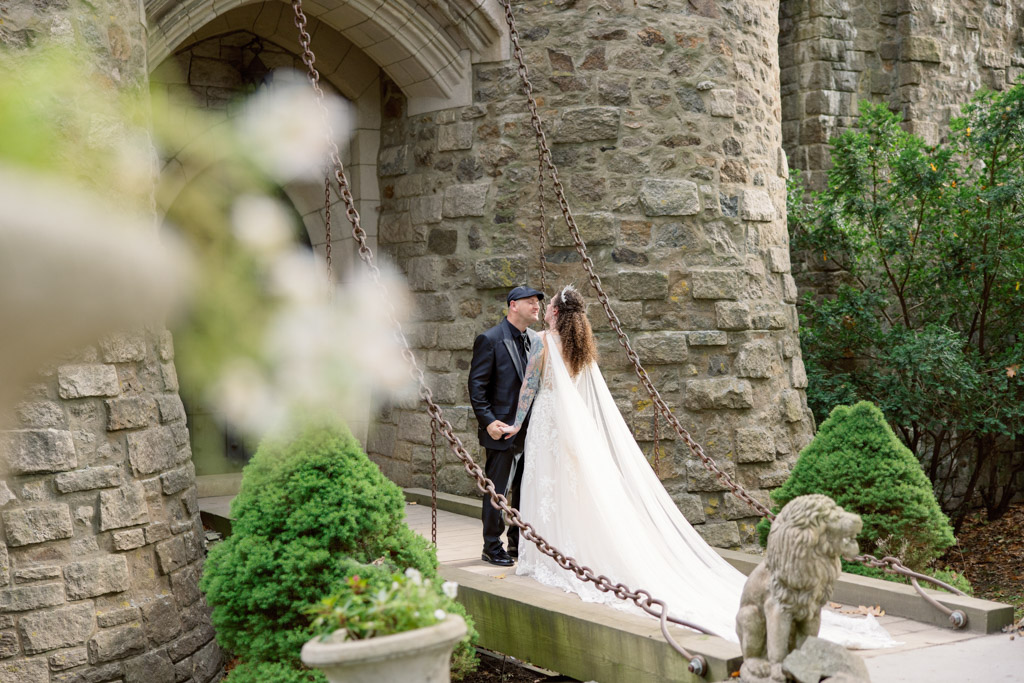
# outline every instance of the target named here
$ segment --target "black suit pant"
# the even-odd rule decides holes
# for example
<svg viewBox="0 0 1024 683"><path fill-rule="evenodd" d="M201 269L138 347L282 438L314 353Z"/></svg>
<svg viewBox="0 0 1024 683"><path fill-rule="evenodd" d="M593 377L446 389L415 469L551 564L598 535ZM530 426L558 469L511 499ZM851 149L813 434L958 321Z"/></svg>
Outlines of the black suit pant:
<svg viewBox="0 0 1024 683"><path fill-rule="evenodd" d="M512 507L518 509L520 500L520 488L524 467L524 458L520 458L513 480L509 486L509 478L515 455L523 453L524 447L519 439L511 448L504 450L486 449L485 474L494 484L497 493L504 493ZM484 551L492 555L502 549L500 537L505 528L501 512L492 505L489 494L484 494L483 499L482 515L484 546ZM507 536L509 549L517 548L519 539L519 527L509 526Z"/></svg>

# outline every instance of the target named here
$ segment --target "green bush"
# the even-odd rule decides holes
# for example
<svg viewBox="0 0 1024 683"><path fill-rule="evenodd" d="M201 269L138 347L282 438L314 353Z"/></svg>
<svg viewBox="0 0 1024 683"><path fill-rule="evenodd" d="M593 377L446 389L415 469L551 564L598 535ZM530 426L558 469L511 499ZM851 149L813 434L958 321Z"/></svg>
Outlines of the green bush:
<svg viewBox="0 0 1024 683"><path fill-rule="evenodd" d="M294 665L275 662L246 662L240 664L230 671L223 683L326 683L326 676L319 671L300 669Z"/></svg>
<svg viewBox="0 0 1024 683"><path fill-rule="evenodd" d="M858 540L862 551L873 555L881 546L890 555L897 540L902 562L918 572L955 542L949 522L937 504L931 485L913 454L898 439L877 407L870 402L864 401L852 406L838 406L833 410L812 441L803 449L787 481L771 494L775 513L796 496L818 492L829 496L845 509L861 516L864 526ZM762 544L766 542L770 523L763 519L758 528Z"/></svg>
<svg viewBox="0 0 1024 683"><path fill-rule="evenodd" d="M241 491L232 504L233 534L211 549L200 585L213 609L212 617L219 643L247 662L265 661L298 664L301 645L314 634L304 608L329 593L347 577L343 557L366 564L382 558L394 567L413 567L431 579L436 575L437 557L427 541L410 530L404 519L404 500L401 490L383 476L350 434L317 428L288 443L264 442L244 471Z"/></svg>
<svg viewBox="0 0 1024 683"><path fill-rule="evenodd" d="M808 198L796 173L790 186L788 218L793 248L842 273L842 283L834 295L806 298L801 307L800 336L808 379L807 402L820 422L835 406L867 399L876 403L926 470L944 509L955 512L956 525L980 501L991 519L999 518L1020 494L1024 457L1013 452L1012 440L1024 433L1024 335L1020 335L1024 306L1024 80L1000 92L981 90L952 122L947 136L935 147L905 130L902 117L882 104L861 103L857 124L832 141L828 188Z"/></svg>

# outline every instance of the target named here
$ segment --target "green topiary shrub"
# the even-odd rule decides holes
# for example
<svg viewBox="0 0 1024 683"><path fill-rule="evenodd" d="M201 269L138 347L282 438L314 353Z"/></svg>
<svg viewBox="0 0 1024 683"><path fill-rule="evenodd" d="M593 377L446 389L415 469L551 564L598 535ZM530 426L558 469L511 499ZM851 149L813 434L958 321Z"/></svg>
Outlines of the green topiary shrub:
<svg viewBox="0 0 1024 683"><path fill-rule="evenodd" d="M864 401L852 406L837 406L822 425L813 440L803 449L787 481L771 494L775 513L796 496L818 492L829 496L845 509L861 516L865 527L858 539L862 552L873 554L881 547L888 550L898 547L903 562L914 571L921 571L929 561L941 555L955 540L948 520L939 507L928 479L910 450L900 442L889 426L880 410L872 403ZM766 541L770 523L763 519L757 528L763 545Z"/></svg>
<svg viewBox="0 0 1024 683"><path fill-rule="evenodd" d="M296 665L273 662L246 662L240 664L230 671L223 683L327 683L326 677L322 672L297 668Z"/></svg>
<svg viewBox="0 0 1024 683"><path fill-rule="evenodd" d="M245 469L240 493L232 503L233 535L211 549L200 585L210 605L218 642L247 662L265 661L298 664L302 644L314 634L303 609L328 594L346 575L343 557L365 564L383 558L393 567L413 567L431 579L436 575L437 559L428 542L408 528L404 519L404 500L401 490L383 476L350 434L316 428L289 442L265 442Z"/></svg>

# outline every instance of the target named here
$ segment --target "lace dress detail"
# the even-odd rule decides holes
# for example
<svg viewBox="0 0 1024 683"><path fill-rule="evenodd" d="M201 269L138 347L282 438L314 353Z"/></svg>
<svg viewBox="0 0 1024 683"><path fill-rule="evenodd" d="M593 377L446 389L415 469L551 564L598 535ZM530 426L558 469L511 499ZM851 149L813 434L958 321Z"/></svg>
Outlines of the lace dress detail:
<svg viewBox="0 0 1024 683"><path fill-rule="evenodd" d="M633 589L644 588L667 603L671 614L692 622L735 643L735 617L746 578L709 546L686 520L655 475L622 418L596 364L588 365L573 379L561 357L558 337L548 333L544 340L546 355L539 388L533 403L526 441L520 511L544 539L591 569ZM604 603L639 613L639 608L580 580L538 550L534 543L522 542L516 573L579 595L584 601ZM887 647L897 644L873 618L855 619L824 612L821 637L851 647Z"/></svg>

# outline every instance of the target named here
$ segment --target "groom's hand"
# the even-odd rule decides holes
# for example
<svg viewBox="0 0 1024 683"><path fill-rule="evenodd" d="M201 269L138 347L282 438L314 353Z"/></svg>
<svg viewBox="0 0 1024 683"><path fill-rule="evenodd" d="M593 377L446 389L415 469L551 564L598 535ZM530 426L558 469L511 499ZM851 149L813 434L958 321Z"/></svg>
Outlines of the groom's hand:
<svg viewBox="0 0 1024 683"><path fill-rule="evenodd" d="M503 433L503 429L509 426L500 420L495 420L486 427L486 431L491 438L495 440L501 440Z"/></svg>

